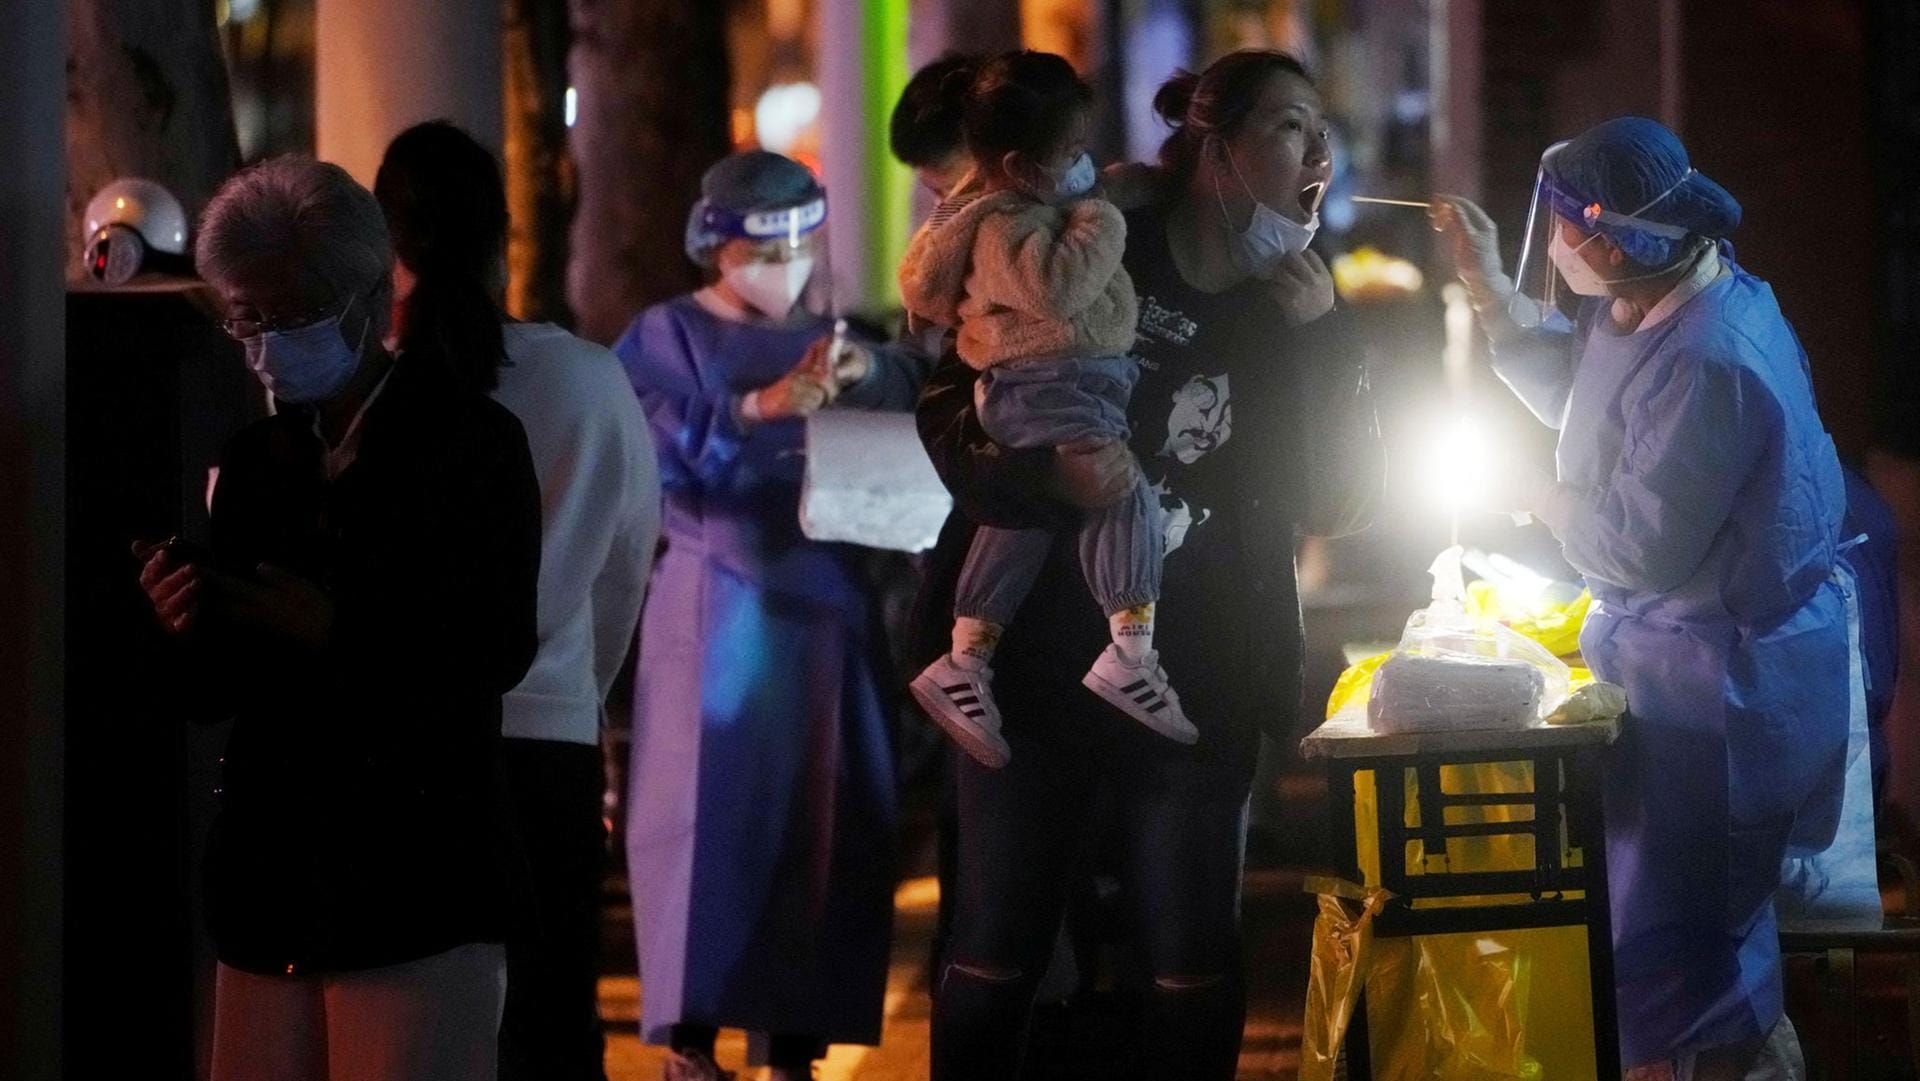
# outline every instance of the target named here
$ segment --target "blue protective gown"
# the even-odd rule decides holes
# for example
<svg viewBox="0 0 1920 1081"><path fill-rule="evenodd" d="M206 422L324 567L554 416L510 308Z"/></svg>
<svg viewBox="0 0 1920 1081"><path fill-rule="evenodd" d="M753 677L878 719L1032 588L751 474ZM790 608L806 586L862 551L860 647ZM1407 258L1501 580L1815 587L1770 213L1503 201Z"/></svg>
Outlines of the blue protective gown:
<svg viewBox="0 0 1920 1081"><path fill-rule="evenodd" d="M1850 683L1845 570L1836 553L1846 493L1835 449L1816 412L1807 359L1767 285L1732 264L1728 248L1725 272L1656 327L1627 335L1612 330L1604 301L1588 302L1571 333L1538 332L1497 348L1495 368L1541 420L1559 429L1558 483L1541 513L1597 600L1580 637L1584 654L1599 677L1626 686L1630 715L1610 760L1604 799L1623 1064L1629 1067L1764 1037L1781 1015L1781 977L1772 898L1787 846L1821 848L1833 838L1847 739Z"/></svg>
<svg viewBox="0 0 1920 1081"><path fill-rule="evenodd" d="M896 801L885 687L891 678L860 549L805 540L797 524L805 425L790 419L743 428L734 418L734 398L784 376L830 325L821 320L772 325L724 318L688 295L643 311L615 346L646 411L661 465L666 551L655 565L642 622L626 834L643 993L642 1037L663 1044L675 1022L735 1027L761 1034L808 1034L827 1042L877 1044L880 1035L891 920ZM908 408L915 388L885 363L844 401Z"/></svg>

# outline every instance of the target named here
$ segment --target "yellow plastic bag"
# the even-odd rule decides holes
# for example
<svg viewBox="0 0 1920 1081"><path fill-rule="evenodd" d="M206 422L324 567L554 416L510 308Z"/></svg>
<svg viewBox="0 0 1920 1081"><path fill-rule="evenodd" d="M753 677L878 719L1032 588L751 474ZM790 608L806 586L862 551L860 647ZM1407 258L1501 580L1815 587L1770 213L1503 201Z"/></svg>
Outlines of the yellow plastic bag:
<svg viewBox="0 0 1920 1081"><path fill-rule="evenodd" d="M1485 580L1476 580L1467 585L1466 608L1470 614L1498 620L1541 644L1557 656L1570 657L1579 653L1579 634L1592 602L1591 591L1584 589L1572 600L1565 603L1539 603L1526 610L1517 610L1503 601L1495 585Z"/></svg>
<svg viewBox="0 0 1920 1081"><path fill-rule="evenodd" d="M1530 954L1507 943L1502 935L1461 934L1376 940L1366 984L1372 1075L1378 1081L1540 1081L1545 1075L1541 1061L1530 1054L1526 1025L1534 964Z"/></svg>
<svg viewBox="0 0 1920 1081"><path fill-rule="evenodd" d="M1378 887L1369 890L1344 881L1309 878L1306 889L1318 894L1319 913L1315 922L1298 1081L1332 1081L1336 1074L1336 1063L1366 974L1372 942L1372 921L1391 895Z"/></svg>
<svg viewBox="0 0 1920 1081"><path fill-rule="evenodd" d="M1356 705L1364 711L1374 675L1391 654L1389 650L1366 658L1346 669L1339 678L1328 700L1326 715L1331 718L1350 705Z"/></svg>

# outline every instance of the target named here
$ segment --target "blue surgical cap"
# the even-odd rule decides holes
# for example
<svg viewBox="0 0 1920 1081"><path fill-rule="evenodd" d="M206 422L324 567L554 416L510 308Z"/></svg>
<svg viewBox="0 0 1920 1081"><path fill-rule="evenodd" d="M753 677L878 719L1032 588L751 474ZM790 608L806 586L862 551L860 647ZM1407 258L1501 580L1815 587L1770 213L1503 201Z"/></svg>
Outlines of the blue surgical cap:
<svg viewBox="0 0 1920 1081"><path fill-rule="evenodd" d="M1661 124L1645 118L1623 117L1601 123L1561 147L1544 163L1555 211L1592 231L1605 236L1636 262L1649 267L1664 267L1685 253L1693 237L1724 238L1739 225L1741 206L1722 186L1692 168L1686 151L1677 136Z"/></svg>
<svg viewBox="0 0 1920 1081"><path fill-rule="evenodd" d="M689 215L685 237L686 252L695 262L706 263L714 250L730 238L757 239L796 238L817 228L825 221L825 190L805 166L784 156L760 149L732 154L710 167L701 180L701 196Z"/></svg>

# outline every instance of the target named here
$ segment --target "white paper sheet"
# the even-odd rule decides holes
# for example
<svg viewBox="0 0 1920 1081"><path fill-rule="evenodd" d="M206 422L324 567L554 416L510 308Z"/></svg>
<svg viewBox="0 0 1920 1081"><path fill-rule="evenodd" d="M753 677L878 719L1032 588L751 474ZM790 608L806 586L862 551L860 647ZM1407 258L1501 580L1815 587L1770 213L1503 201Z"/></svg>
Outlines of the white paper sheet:
<svg viewBox="0 0 1920 1081"><path fill-rule="evenodd" d="M953 504L924 451L911 414L830 409L812 414L807 419L807 460L800 509L800 526L808 538L910 552L931 548Z"/></svg>

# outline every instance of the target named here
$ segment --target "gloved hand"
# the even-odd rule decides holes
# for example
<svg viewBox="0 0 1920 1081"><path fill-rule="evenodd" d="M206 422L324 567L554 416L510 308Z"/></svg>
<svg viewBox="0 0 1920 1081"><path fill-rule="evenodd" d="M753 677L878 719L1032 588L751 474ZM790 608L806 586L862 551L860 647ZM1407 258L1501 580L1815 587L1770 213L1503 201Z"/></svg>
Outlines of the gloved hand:
<svg viewBox="0 0 1920 1081"><path fill-rule="evenodd" d="M227 619L240 628L258 631L317 652L326 648L331 638L335 612L332 596L315 583L274 566L262 562L250 579L206 569L204 574Z"/></svg>
<svg viewBox="0 0 1920 1081"><path fill-rule="evenodd" d="M1497 227L1480 207L1462 197L1436 194L1432 196L1429 218L1433 228L1442 235L1442 250L1449 256L1460 279L1467 288L1472 306L1484 318L1495 312L1503 314L1515 284L1503 271L1499 253Z"/></svg>
<svg viewBox="0 0 1920 1081"><path fill-rule="evenodd" d="M748 423L803 417L823 407L830 400L830 394L820 375L818 362L804 357L796 367L776 382L742 396L738 404L738 412L741 419Z"/></svg>
<svg viewBox="0 0 1920 1081"><path fill-rule="evenodd" d="M861 382L871 373L873 365L872 353L864 345L843 338L838 352L833 349L834 335L828 334L816 340L809 348L798 370L803 370L826 391L828 403L832 401L844 390Z"/></svg>

